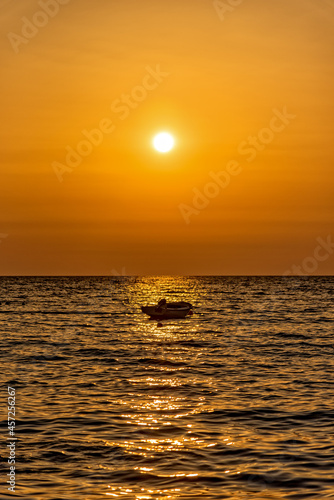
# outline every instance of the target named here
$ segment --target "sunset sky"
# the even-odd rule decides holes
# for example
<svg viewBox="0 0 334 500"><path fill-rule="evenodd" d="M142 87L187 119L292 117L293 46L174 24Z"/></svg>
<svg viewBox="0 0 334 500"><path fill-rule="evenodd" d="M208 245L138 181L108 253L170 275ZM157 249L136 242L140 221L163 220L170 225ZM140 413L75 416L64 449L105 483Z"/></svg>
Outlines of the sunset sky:
<svg viewBox="0 0 334 500"><path fill-rule="evenodd" d="M319 238L326 242L333 233L333 174L334 0L254 0L215 2L208 0L39 0L1 0L1 119L0 275L162 275L205 275L282 274L300 265L304 274L333 274L334 252L328 244L317 261ZM152 147L153 136L162 131L171 133L176 147L163 155Z"/></svg>

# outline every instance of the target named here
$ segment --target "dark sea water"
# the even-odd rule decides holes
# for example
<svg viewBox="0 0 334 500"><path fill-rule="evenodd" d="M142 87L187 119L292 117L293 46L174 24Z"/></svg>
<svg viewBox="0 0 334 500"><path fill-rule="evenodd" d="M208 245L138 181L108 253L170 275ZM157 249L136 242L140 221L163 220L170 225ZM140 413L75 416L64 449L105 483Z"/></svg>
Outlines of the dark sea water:
<svg viewBox="0 0 334 500"><path fill-rule="evenodd" d="M224 499L334 499L334 392L333 305L334 277L277 277L109 278L1 278L0 314L1 398L1 498L48 499ZM194 303L194 315L184 320L164 321L160 328L140 312L140 305L157 302L162 297ZM7 385L16 389L16 494L7 491Z"/></svg>

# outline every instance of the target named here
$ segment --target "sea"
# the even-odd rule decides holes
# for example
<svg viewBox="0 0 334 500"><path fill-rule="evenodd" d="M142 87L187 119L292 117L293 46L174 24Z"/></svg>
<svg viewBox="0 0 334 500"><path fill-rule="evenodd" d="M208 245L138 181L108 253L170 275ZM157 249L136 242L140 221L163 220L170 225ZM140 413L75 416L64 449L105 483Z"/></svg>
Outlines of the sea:
<svg viewBox="0 0 334 500"><path fill-rule="evenodd" d="M157 499L161 500L198 499L269 500L334 499L334 376L333 322L334 277L163 277L0 277L1 454L0 499L46 500ZM141 312L141 306L157 303L161 299L192 302L194 314L181 320L152 321ZM14 469L10 469L9 458L14 459Z"/></svg>

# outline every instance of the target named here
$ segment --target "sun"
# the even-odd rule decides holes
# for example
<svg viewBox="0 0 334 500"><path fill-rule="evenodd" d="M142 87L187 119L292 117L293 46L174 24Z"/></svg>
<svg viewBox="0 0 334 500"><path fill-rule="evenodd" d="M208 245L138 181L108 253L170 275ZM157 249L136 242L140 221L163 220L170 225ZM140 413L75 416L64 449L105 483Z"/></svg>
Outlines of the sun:
<svg viewBox="0 0 334 500"><path fill-rule="evenodd" d="M161 153L167 153L171 151L174 148L175 142L174 138L170 133L166 132L161 132L155 136L153 140L153 145L156 150Z"/></svg>

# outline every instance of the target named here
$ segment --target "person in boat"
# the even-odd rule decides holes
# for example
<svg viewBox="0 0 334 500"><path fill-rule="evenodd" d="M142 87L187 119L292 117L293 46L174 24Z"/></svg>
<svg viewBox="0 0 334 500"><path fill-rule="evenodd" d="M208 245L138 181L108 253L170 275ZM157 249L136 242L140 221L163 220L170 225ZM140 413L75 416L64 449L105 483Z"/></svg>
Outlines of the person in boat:
<svg viewBox="0 0 334 500"><path fill-rule="evenodd" d="M161 299L158 303L157 307L156 308L156 312L162 313L163 312L167 309L167 304L166 299Z"/></svg>

